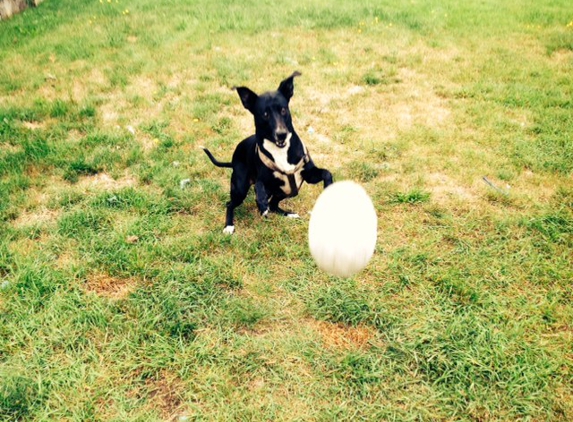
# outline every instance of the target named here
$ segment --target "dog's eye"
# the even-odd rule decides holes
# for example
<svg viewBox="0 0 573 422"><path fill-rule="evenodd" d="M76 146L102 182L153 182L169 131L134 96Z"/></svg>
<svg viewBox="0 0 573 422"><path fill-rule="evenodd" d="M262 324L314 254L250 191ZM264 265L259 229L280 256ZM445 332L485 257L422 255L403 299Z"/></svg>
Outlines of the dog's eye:
<svg viewBox="0 0 573 422"><path fill-rule="evenodd" d="M285 109L284 106L281 110L281 115L285 116L287 113L286 107Z"/></svg>
<svg viewBox="0 0 573 422"><path fill-rule="evenodd" d="M269 117L269 114L266 110L263 114L263 117L266 121Z"/></svg>

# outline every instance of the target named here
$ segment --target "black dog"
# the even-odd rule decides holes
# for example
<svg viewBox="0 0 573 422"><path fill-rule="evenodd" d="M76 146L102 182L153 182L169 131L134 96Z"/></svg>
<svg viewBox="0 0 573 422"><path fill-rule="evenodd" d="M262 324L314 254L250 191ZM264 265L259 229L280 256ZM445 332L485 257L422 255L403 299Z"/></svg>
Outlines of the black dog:
<svg viewBox="0 0 573 422"><path fill-rule="evenodd" d="M269 211L278 213L291 218L298 218L298 215L280 208L278 203L284 199L296 196L304 181L313 184L323 181L325 188L332 183L332 175L328 170L317 168L311 159L305 146L293 128L289 107L289 103L294 91L294 77L299 76L300 72L296 72L281 82L277 91L265 93L259 96L245 86L236 88L244 107L254 115L256 133L238 144L233 155L231 162L221 163L204 147L204 151L216 166L232 168L230 195L232 199L227 203L226 224L224 232L230 234L234 233L234 209L244 201L251 185L255 184L256 201L261 214L266 217Z"/></svg>

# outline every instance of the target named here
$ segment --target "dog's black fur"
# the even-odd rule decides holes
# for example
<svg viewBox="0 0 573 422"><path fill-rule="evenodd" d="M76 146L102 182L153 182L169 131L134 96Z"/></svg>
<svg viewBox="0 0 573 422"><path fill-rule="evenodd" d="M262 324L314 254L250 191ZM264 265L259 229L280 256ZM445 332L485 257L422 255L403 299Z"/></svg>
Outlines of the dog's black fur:
<svg viewBox="0 0 573 422"><path fill-rule="evenodd" d="M291 76L281 82L278 90L258 95L245 86L236 88L244 107L254 115L255 134L245 139L237 145L231 162L220 163L206 148L203 149L215 166L233 168L230 192L231 198L227 205L225 233L232 234L234 230L234 209L243 203L251 185L255 184L256 200L259 210L264 217L269 211L295 218L299 215L280 209L279 204L283 199L296 196L304 181L313 184L323 182L325 188L332 183L332 174L327 170L316 167L311 159L305 146L293 128L289 106L289 102L294 92L294 78L301 75L295 71Z"/></svg>

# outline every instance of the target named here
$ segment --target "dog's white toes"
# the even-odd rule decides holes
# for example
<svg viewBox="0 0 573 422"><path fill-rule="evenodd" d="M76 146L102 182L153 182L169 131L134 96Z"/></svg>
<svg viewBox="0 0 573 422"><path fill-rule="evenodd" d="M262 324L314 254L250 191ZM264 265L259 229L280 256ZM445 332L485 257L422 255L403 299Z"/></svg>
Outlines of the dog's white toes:
<svg viewBox="0 0 573 422"><path fill-rule="evenodd" d="M269 212L268 208L267 210L266 210L262 213L262 217L266 218L268 216Z"/></svg>
<svg viewBox="0 0 573 422"><path fill-rule="evenodd" d="M233 225L229 225L231 226L226 226L223 231L224 234L232 235L233 234L235 229Z"/></svg>
<svg viewBox="0 0 573 422"><path fill-rule="evenodd" d="M287 216L289 218L297 219L301 217L298 214L294 213L288 213Z"/></svg>

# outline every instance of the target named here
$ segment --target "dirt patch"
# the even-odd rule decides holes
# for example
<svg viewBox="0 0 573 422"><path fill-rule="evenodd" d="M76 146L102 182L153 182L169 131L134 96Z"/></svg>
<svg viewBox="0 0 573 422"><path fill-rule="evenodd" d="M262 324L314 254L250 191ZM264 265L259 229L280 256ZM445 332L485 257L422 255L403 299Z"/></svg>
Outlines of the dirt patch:
<svg viewBox="0 0 573 422"><path fill-rule="evenodd" d="M312 324L314 329L319 333L323 342L326 347L347 350L368 348L375 336L373 329L365 326L359 326L355 327L321 321L317 321Z"/></svg>
<svg viewBox="0 0 573 422"><path fill-rule="evenodd" d="M99 296L115 300L119 300L127 297L130 293L134 291L138 283L136 279L130 278L125 279L110 276L106 274L95 274L88 278L86 285L87 290L95 293Z"/></svg>

